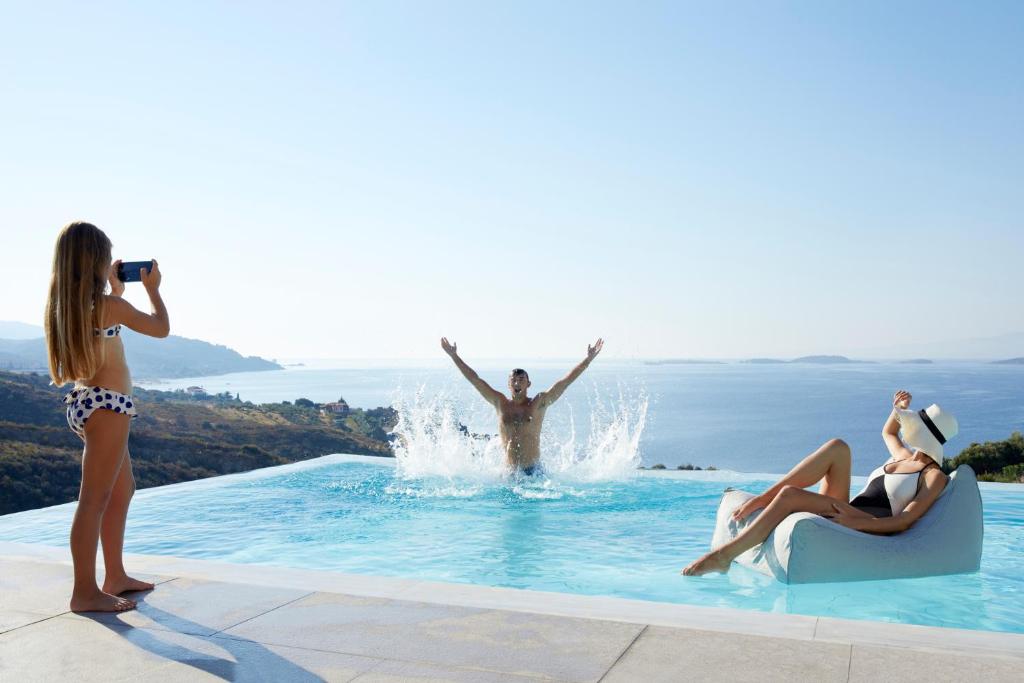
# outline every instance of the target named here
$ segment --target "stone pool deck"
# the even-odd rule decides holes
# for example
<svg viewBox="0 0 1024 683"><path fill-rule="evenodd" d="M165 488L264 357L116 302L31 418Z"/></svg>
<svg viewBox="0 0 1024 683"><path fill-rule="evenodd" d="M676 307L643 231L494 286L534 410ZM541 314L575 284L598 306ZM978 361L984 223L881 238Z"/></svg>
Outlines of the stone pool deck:
<svg viewBox="0 0 1024 683"><path fill-rule="evenodd" d="M278 681L469 681L476 682L579 681L881 681L1020 681L1024 670L1024 635L911 626L572 595L137 555L128 557L129 568L159 583L155 591L139 595L139 610L118 615L76 615L66 611L72 573L66 549L0 542L0 681L188 681L199 680Z"/></svg>

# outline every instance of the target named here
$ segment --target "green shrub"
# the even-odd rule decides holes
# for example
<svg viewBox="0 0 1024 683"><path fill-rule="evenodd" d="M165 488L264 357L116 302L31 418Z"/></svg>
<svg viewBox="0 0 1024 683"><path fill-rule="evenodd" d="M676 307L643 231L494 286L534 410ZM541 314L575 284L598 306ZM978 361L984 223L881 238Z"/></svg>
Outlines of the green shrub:
<svg viewBox="0 0 1024 683"><path fill-rule="evenodd" d="M993 441L982 443L972 443L960 452L956 457L944 460L942 467L945 472L951 472L961 465L966 464L972 467L979 479L987 481L1005 481L1016 482L1024 478L1024 435L1015 431L1008 439L1001 441Z"/></svg>

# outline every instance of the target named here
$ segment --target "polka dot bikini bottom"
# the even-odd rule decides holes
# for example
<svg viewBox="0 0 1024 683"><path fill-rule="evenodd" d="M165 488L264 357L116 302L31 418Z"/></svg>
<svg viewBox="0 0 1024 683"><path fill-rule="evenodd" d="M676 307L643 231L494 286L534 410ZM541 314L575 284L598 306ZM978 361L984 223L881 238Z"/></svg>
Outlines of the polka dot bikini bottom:
<svg viewBox="0 0 1024 683"><path fill-rule="evenodd" d="M100 387L78 387L64 396L63 401L67 406L67 420L70 427L75 433L84 438L85 425L92 413L97 410L104 409L128 415L132 418L138 417L134 400L131 396Z"/></svg>

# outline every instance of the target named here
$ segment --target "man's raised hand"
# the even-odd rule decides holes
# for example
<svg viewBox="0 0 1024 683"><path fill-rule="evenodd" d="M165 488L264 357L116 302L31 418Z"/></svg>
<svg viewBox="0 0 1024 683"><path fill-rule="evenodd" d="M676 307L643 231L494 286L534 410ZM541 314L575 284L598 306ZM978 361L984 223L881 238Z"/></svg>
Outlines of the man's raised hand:
<svg viewBox="0 0 1024 683"><path fill-rule="evenodd" d="M587 356L588 360L592 360L599 354L603 347L603 339L599 338L592 346L588 344L588 349Z"/></svg>
<svg viewBox="0 0 1024 683"><path fill-rule="evenodd" d="M446 337L441 338L441 346L445 353L454 358L457 353L457 345L453 343L450 343Z"/></svg>

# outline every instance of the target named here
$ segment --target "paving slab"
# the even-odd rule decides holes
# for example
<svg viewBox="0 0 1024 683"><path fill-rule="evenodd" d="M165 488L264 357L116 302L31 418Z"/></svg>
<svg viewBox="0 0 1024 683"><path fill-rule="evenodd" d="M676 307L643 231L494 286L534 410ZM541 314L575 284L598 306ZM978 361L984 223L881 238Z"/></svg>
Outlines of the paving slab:
<svg viewBox="0 0 1024 683"><path fill-rule="evenodd" d="M997 657L1024 660L1024 638L1021 634L988 631L931 627L907 624L860 620L851 620L820 617L814 635L815 640L844 642L853 644L922 649L945 653L958 653L969 656ZM1024 668L1024 661L1018 664Z"/></svg>
<svg viewBox="0 0 1024 683"><path fill-rule="evenodd" d="M0 613L0 633L2 633L50 618L53 618L53 615L15 610L2 610Z"/></svg>
<svg viewBox="0 0 1024 683"><path fill-rule="evenodd" d="M415 662L384 661L373 669L356 677L353 683L404 683L408 682L425 683L537 683L541 681L548 683L559 683L558 679L526 677L474 669L458 668Z"/></svg>
<svg viewBox="0 0 1024 683"><path fill-rule="evenodd" d="M931 683L964 683L970 681L989 683L1018 683L1024 679L1024 666L1018 661L996 658L967 657L936 652L924 652L903 648L853 645L849 676L850 683L875 683L879 681L927 681Z"/></svg>
<svg viewBox="0 0 1024 683"><path fill-rule="evenodd" d="M64 564L2 558L0 562L0 612L19 611L38 613L53 616L67 611L73 585L73 571L71 566Z"/></svg>
<svg viewBox="0 0 1024 683"><path fill-rule="evenodd" d="M236 584L185 578L180 578L158 585L155 590L131 595L138 601L137 609L119 613L63 614L61 619L86 619L106 623L208 636L280 607L309 594L310 592L246 584Z"/></svg>
<svg viewBox="0 0 1024 683"><path fill-rule="evenodd" d="M177 658L158 669L140 674L132 680L143 681L157 680L161 683L190 683L194 681L246 681L276 683L299 683L325 681L341 683L353 680L359 675L381 664L382 660L352 655L263 644L218 636L203 638L174 633L159 633L155 636L170 646L177 644L188 649L187 657Z"/></svg>
<svg viewBox="0 0 1024 683"><path fill-rule="evenodd" d="M602 683L634 683L641 680L647 683L688 681L805 681L846 683L850 658L850 646L810 641L652 626L645 630L603 679Z"/></svg>
<svg viewBox="0 0 1024 683"><path fill-rule="evenodd" d="M188 658L188 649L177 647L161 648L158 641L151 642L153 631L137 631L151 636L133 642L128 636L133 629L124 625L104 624L95 621L54 618L0 634L0 680L21 683L63 681L122 681L144 674L150 674L172 658Z"/></svg>
<svg viewBox="0 0 1024 683"><path fill-rule="evenodd" d="M34 559L0 557L0 613L19 611L54 616L68 611L74 576L72 564L54 561L42 562ZM139 572L134 574L137 578L159 584L168 581L173 577ZM101 570L98 574L98 580L102 584L103 574Z"/></svg>
<svg viewBox="0 0 1024 683"><path fill-rule="evenodd" d="M651 601L549 592L427 581L420 581L397 594L397 599L540 613L562 616L626 621L643 625L658 625L807 639L813 638L817 618L812 616L768 613L748 610L675 604Z"/></svg>
<svg viewBox="0 0 1024 683"><path fill-rule="evenodd" d="M469 667L510 674L578 681L597 681L644 627L640 625L394 600L318 593L224 631L225 635L263 642L342 652L380 658L422 662L453 667Z"/></svg>

